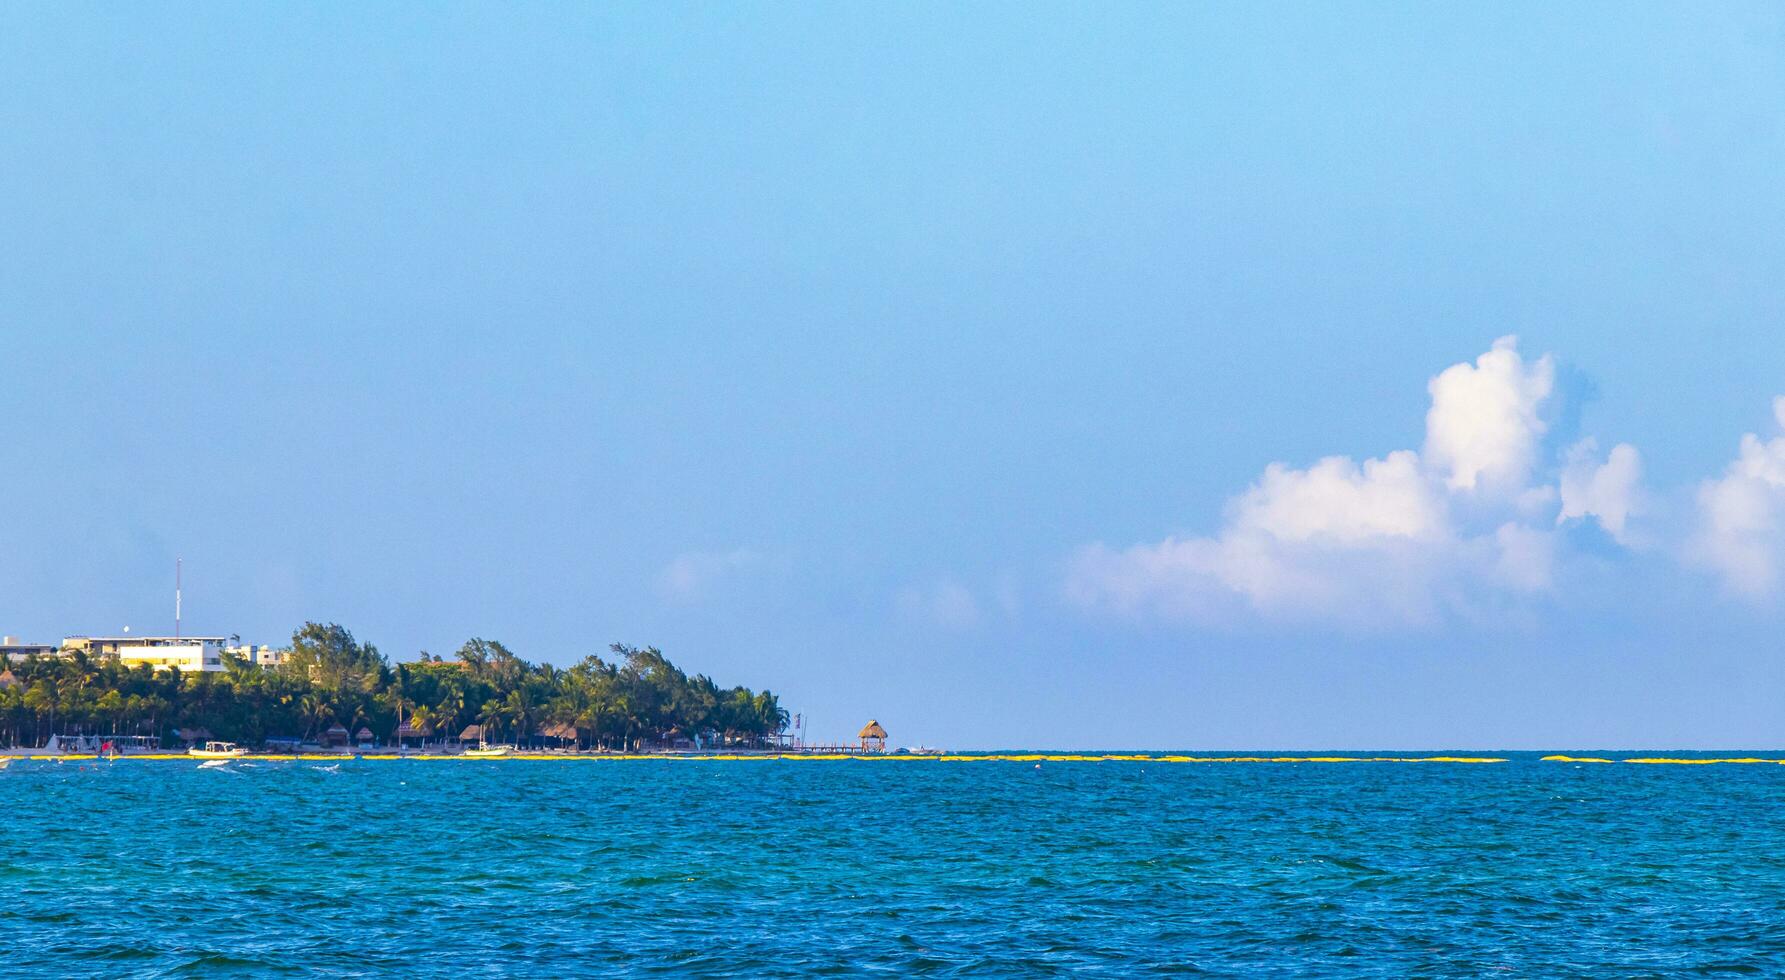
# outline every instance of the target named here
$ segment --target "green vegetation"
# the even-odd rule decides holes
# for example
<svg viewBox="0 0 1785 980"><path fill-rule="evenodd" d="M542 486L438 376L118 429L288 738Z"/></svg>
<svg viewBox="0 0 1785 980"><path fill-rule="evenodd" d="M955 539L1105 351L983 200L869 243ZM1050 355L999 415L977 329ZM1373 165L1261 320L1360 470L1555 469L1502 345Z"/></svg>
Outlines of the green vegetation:
<svg viewBox="0 0 1785 980"><path fill-rule="evenodd" d="M78 652L58 657L33 657L9 665L14 681L0 689L0 743L40 745L52 734L155 735L171 742L179 729L207 729L215 738L255 746L270 738L320 739L331 725L370 729L380 743L389 743L401 721L433 731L433 739L456 737L467 725L484 725L490 741L529 742L544 728L573 729L577 747L636 748L698 738L706 745L750 746L764 743L785 730L789 716L772 693L720 687L705 675L688 676L657 649L612 645L613 661L591 654L567 669L528 663L494 640L471 639L449 660L425 657L421 663L391 665L372 645L360 643L341 625L308 623L294 634L288 662L266 669L233 659L222 672L186 673L131 667Z"/></svg>

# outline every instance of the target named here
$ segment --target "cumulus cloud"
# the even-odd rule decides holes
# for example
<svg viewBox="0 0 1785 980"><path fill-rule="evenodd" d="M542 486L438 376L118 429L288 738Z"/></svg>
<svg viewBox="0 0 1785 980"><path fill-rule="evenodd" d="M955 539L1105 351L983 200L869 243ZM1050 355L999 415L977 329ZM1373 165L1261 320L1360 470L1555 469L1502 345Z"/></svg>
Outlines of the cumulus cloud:
<svg viewBox="0 0 1785 980"><path fill-rule="evenodd" d="M1496 529L1494 536L1497 553L1494 565L1494 571L1500 582L1507 587L1522 592L1542 592L1553 584L1555 556L1555 537L1553 533L1543 531L1509 521Z"/></svg>
<svg viewBox="0 0 1785 980"><path fill-rule="evenodd" d="M1547 426L1540 411L1554 389L1554 361L1548 354L1527 365L1517 350L1516 337L1501 337L1472 365L1464 362L1450 367L1428 382L1430 398L1424 454L1428 465L1443 474L1449 488L1459 490L1489 489L1523 491Z"/></svg>
<svg viewBox="0 0 1785 980"><path fill-rule="evenodd" d="M1548 355L1526 363L1513 337L1504 337L1473 362L1453 365L1431 380L1424 451L1400 450L1360 464L1345 456L1329 456L1304 469L1272 463L1252 486L1228 502L1222 527L1210 536L1176 537L1117 550L1100 544L1081 549L1070 564L1065 590L1079 605L1122 612L1213 618L1239 613L1334 621L1372 628L1431 622L1452 613L1483 614L1498 603L1551 589L1559 557L1555 522L1590 515L1615 536L1624 535L1640 470L1634 448L1620 444L1602 465L1584 455L1569 458L1575 475L1565 488L1533 480L1544 464L1545 419L1554 390L1555 364ZM1567 517L1555 517L1559 497Z"/></svg>
<svg viewBox="0 0 1785 980"><path fill-rule="evenodd" d="M1375 539L1426 538L1441 533L1445 520L1443 502L1420 471L1417 453L1399 450L1382 459L1365 460L1361 468L1344 456L1326 457L1305 471L1271 463L1258 483L1230 505L1230 527L1242 532L1262 531L1285 541L1329 540L1345 544L1364 543Z"/></svg>
<svg viewBox="0 0 1785 980"><path fill-rule="evenodd" d="M1751 432L1742 437L1737 458L1729 464L1722 476L1702 482L1697 493L1698 528L1688 547L1689 556L1719 574L1726 586L1737 593L1758 598L1774 591L1779 581L1778 567L1783 540L1780 531L1780 515L1785 512L1785 434L1764 441ZM1785 395L1773 400L1775 425L1785 431Z"/></svg>
<svg viewBox="0 0 1785 980"><path fill-rule="evenodd" d="M1081 553L1067 587L1075 599L1087 604L1108 604L1128 612L1152 606L1169 613L1210 614L1229 596L1244 597L1260 610L1280 612L1305 610L1337 615L1358 610L1356 584L1367 577L1377 583L1369 605L1388 604L1398 618L1422 619L1430 614L1423 590L1405 588L1416 575L1421 552L1449 535L1443 499L1419 467L1416 453L1404 450L1358 465L1346 457L1327 457L1304 471L1272 463L1255 485L1229 503L1226 530L1214 538L1173 539L1116 553L1097 545Z"/></svg>
<svg viewBox="0 0 1785 980"><path fill-rule="evenodd" d="M1429 622L1440 612L1438 570L1428 566L1432 551L1405 539L1384 538L1345 546L1328 540L1293 545L1268 534L1226 534L1205 538L1173 538L1116 551L1098 543L1081 550L1071 563L1066 586L1068 597L1082 605L1125 613L1222 621L1243 608L1274 617L1328 619L1362 627Z"/></svg>
<svg viewBox="0 0 1785 980"><path fill-rule="evenodd" d="M1627 524L1635 509L1641 470L1640 455L1633 446L1623 443L1614 446L1603 463L1598 462L1596 441L1590 438L1581 441L1570 449L1560 479L1559 489L1561 508L1557 518L1557 524L1591 517L1619 543L1628 543Z"/></svg>

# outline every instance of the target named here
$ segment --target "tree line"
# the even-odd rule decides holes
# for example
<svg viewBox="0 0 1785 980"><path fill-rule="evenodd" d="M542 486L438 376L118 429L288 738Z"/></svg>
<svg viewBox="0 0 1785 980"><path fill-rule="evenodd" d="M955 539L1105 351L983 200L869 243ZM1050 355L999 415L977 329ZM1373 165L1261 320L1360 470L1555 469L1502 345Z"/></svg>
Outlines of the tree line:
<svg viewBox="0 0 1785 980"><path fill-rule="evenodd" d="M747 746L767 743L786 729L790 718L773 693L741 687L722 688L706 675L689 676L655 648L612 644L611 659L592 654L566 668L527 662L497 641L472 638L450 659L423 654L421 662L392 664L371 644L359 642L339 624L307 623L294 633L288 659L273 667L259 667L230 654L221 672L158 671L76 651L60 656L32 656L9 665L10 679L0 678L0 740L13 745L42 745L50 735L153 735L171 743L181 729L206 729L214 738L253 746L281 738L317 741L337 723L351 732L369 728L379 742L392 742L402 724L436 739L457 737L467 726L480 725L489 741L532 742L547 728L573 738L577 748L631 749L698 740L704 745Z"/></svg>

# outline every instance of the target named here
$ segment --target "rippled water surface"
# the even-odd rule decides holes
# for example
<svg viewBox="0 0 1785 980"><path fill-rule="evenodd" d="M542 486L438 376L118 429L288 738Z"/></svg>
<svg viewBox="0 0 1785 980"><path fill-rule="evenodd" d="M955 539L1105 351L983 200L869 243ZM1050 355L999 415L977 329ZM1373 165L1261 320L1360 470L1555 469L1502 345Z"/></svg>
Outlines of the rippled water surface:
<svg viewBox="0 0 1785 980"><path fill-rule="evenodd" d="M936 974L985 975L1604 975L1785 971L1785 766L1573 765L1520 756L1500 765L717 761L256 763L202 771L189 762L19 763L0 775L0 960L9 976L278 975L444 976Z"/></svg>

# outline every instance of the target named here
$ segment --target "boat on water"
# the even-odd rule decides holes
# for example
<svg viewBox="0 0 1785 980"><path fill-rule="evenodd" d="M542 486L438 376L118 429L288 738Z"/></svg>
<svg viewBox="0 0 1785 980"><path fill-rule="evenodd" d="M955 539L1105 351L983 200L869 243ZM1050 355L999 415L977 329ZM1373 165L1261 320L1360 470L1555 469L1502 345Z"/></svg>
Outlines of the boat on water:
<svg viewBox="0 0 1785 980"><path fill-rule="evenodd" d="M102 751L103 737L94 735L61 735L51 734L44 745L36 747L15 747L0 751L0 755L12 757L30 757L93 756L99 755Z"/></svg>
<svg viewBox="0 0 1785 980"><path fill-rule="evenodd" d="M460 750L461 757L480 758L492 758L504 756L514 750L514 746L488 743L489 730L487 725L472 725L467 727L460 733L459 740L462 746L475 740L476 748L466 747Z"/></svg>
<svg viewBox="0 0 1785 980"><path fill-rule="evenodd" d="M234 743L228 742L211 741L204 743L202 747L195 747L188 750L188 754L194 758L220 760L240 758L246 755L246 751Z"/></svg>

